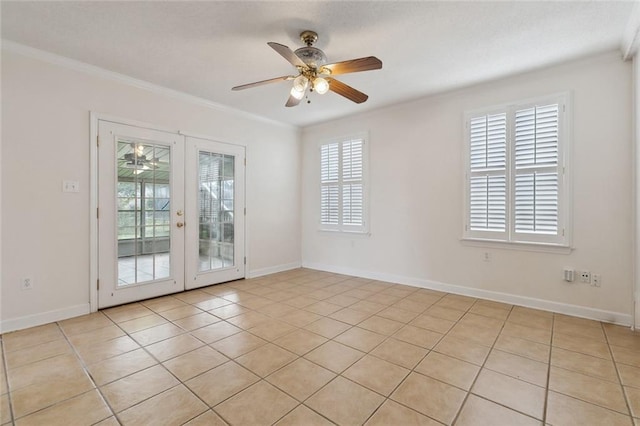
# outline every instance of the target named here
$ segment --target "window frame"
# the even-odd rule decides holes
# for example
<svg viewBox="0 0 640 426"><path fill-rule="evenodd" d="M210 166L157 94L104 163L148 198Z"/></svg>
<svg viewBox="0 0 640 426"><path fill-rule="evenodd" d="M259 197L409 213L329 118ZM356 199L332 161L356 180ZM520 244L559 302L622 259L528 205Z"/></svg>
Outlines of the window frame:
<svg viewBox="0 0 640 426"><path fill-rule="evenodd" d="M319 203L318 214L318 230L324 232L351 234L369 234L369 176L368 172L369 166L369 149L368 151L369 140L367 132L359 132L338 137L334 137L320 141L317 147L318 157L318 170L319 190L318 199ZM343 195L344 187L355 181L346 182L343 175L343 144L356 140L362 140L362 176L360 180L362 187L362 225L345 224L343 216ZM338 144L338 157L339 161L338 172L338 179L335 184L338 188L338 224L326 224L322 222L322 187L330 185L322 180L322 151L323 147L332 144Z"/></svg>
<svg viewBox="0 0 640 426"><path fill-rule="evenodd" d="M564 250L571 249L572 239L572 186L571 171L572 127L572 100L570 91L547 95L464 112L463 133L464 140L463 159L464 168L463 179L463 204L464 208L462 241L494 245L505 248L559 249ZM515 156L515 112L536 106L555 104L559 104L558 121L558 159L555 168L558 172L558 199L557 234L547 234L515 232L515 204L516 178L517 174ZM506 177L505 228L504 232L496 232L481 230L471 230L470 178L472 174L470 162L471 145L470 126L471 118L506 112ZM542 168L538 166L531 169Z"/></svg>

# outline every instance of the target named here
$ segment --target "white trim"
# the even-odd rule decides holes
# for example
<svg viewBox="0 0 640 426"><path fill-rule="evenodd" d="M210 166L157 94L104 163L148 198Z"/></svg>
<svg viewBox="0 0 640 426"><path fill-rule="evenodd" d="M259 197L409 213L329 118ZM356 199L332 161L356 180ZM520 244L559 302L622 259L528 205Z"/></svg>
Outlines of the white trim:
<svg viewBox="0 0 640 426"><path fill-rule="evenodd" d="M255 278L267 275L291 270L296 269L301 267L301 262L293 262L291 263L278 265L270 267L263 268L247 271L246 274L247 279Z"/></svg>
<svg viewBox="0 0 640 426"><path fill-rule="evenodd" d="M373 272L356 269L316 263L303 262L302 266L306 268L388 282L435 290L450 293L478 298L569 315L626 326L630 326L632 317L628 314L569 304L493 291L450 284L434 281L391 274Z"/></svg>
<svg viewBox="0 0 640 426"><path fill-rule="evenodd" d="M246 148L249 144L246 142L233 142L223 141L224 138L214 138L210 135L205 135L200 133L196 133L188 131L179 130L177 133L182 136L211 141L221 144L235 146L241 146Z"/></svg>
<svg viewBox="0 0 640 426"><path fill-rule="evenodd" d="M224 112L233 114L237 116L270 124L292 129L296 129L300 127L286 123L270 119L208 100L203 98L138 79L79 61L34 48L5 39L1 41L3 51L15 53L28 57L39 60L101 78L113 81L161 95Z"/></svg>
<svg viewBox="0 0 640 426"><path fill-rule="evenodd" d="M631 236L633 244L631 252L632 256L631 268L632 274L631 305L634 318L633 323L634 329L640 329L640 121L640 56L636 55L633 59L631 84L633 101L631 107L633 127L631 150L633 159L631 163L633 178L631 185L632 190L631 197L633 201L632 207L634 220ZM636 8L640 13L640 5Z"/></svg>
<svg viewBox="0 0 640 426"><path fill-rule="evenodd" d="M89 212L89 219L90 225L89 234L90 274L89 283L90 287L89 296L90 311L95 313L98 309L98 295L97 282L99 274L98 267L98 220L97 216L98 202L98 148L97 144L98 130L98 122L104 115L90 111L90 135L89 139L90 149L90 186L89 201L90 205Z"/></svg>
<svg viewBox="0 0 640 426"><path fill-rule="evenodd" d="M478 238L462 238L461 241L462 245L474 247L486 247L502 249L509 249L534 252L541 252L559 254L570 254L574 248L570 246L527 242L519 242L517 241L509 242L498 240L493 240Z"/></svg>
<svg viewBox="0 0 640 426"><path fill-rule="evenodd" d="M4 333L28 328L51 323L83 315L90 314L90 307L88 303L85 304L77 305L41 313L0 321L0 333Z"/></svg>

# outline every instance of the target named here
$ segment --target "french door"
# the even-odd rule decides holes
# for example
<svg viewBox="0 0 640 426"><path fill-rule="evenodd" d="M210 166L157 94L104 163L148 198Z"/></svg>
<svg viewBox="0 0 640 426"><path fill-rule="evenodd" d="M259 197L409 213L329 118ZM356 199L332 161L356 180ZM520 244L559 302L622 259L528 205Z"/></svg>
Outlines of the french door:
<svg viewBox="0 0 640 426"><path fill-rule="evenodd" d="M98 120L99 145L98 152L98 307L102 308L244 277L244 147L229 145L179 134L107 121Z"/></svg>

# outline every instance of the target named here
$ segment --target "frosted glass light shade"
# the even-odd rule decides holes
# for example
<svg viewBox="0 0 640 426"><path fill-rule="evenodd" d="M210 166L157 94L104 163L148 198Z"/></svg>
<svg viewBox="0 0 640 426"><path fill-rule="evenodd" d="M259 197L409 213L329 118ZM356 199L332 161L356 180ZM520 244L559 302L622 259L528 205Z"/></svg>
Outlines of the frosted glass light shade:
<svg viewBox="0 0 640 426"><path fill-rule="evenodd" d="M293 82L293 86L296 90L300 92L304 92L307 88L308 87L309 81L305 76L301 75L297 77L296 77Z"/></svg>
<svg viewBox="0 0 640 426"><path fill-rule="evenodd" d="M298 99L302 99L305 93L305 91L303 90L301 91L297 90L295 86L293 87L292 88L290 93L294 98Z"/></svg>
<svg viewBox="0 0 640 426"><path fill-rule="evenodd" d="M329 89L329 84L326 79L325 79L321 77L317 77L313 82L313 86L315 91L320 94L325 94Z"/></svg>

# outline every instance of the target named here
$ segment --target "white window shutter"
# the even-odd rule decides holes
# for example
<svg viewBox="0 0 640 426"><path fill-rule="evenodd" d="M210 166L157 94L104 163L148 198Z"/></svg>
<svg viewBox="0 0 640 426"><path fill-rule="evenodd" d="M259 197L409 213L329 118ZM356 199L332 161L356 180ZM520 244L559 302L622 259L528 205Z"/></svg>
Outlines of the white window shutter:
<svg viewBox="0 0 640 426"><path fill-rule="evenodd" d="M321 183L337 182L339 177L339 143L332 143L330 144L322 145L321 150Z"/></svg>
<svg viewBox="0 0 640 426"><path fill-rule="evenodd" d="M468 194L468 228L472 231L506 232L506 156L507 122L506 113L499 113L479 116L471 118L469 122L469 159Z"/></svg>
<svg viewBox="0 0 640 426"><path fill-rule="evenodd" d="M472 171L499 168L505 169L506 165L506 113L499 113L501 114L486 115L475 117L470 120L470 167Z"/></svg>
<svg viewBox="0 0 640 426"><path fill-rule="evenodd" d="M558 161L559 143L559 104L553 104L522 109L515 111L515 152L514 229L515 233L524 233L558 235L559 193L559 166Z"/></svg>
<svg viewBox="0 0 640 426"><path fill-rule="evenodd" d="M321 225L332 225L337 226L339 223L339 143L332 143L321 146Z"/></svg>
<svg viewBox="0 0 640 426"><path fill-rule="evenodd" d="M339 225L339 189L338 185L323 185L321 188L321 224L326 225Z"/></svg>
<svg viewBox="0 0 640 426"><path fill-rule="evenodd" d="M359 226L363 225L363 184L343 184L343 224L351 226Z"/></svg>
<svg viewBox="0 0 640 426"><path fill-rule="evenodd" d="M470 178L470 197L469 201L470 205L470 229L474 231L483 230L504 232L506 228L506 179L504 175L501 176L478 176Z"/></svg>
<svg viewBox="0 0 640 426"><path fill-rule="evenodd" d="M344 141L342 144L342 179L343 183L342 190L342 211L343 225L354 226L359 226L363 225L363 208L364 196L362 180L363 174L363 140L359 139Z"/></svg>
<svg viewBox="0 0 640 426"><path fill-rule="evenodd" d="M558 177L557 173L535 173L517 174L515 184L515 232L534 233L556 235L558 232Z"/></svg>
<svg viewBox="0 0 640 426"><path fill-rule="evenodd" d="M464 238L504 243L553 245L568 248L571 242L571 182L568 157L570 142L570 97L568 92L489 108L466 114L466 124L465 217Z"/></svg>

